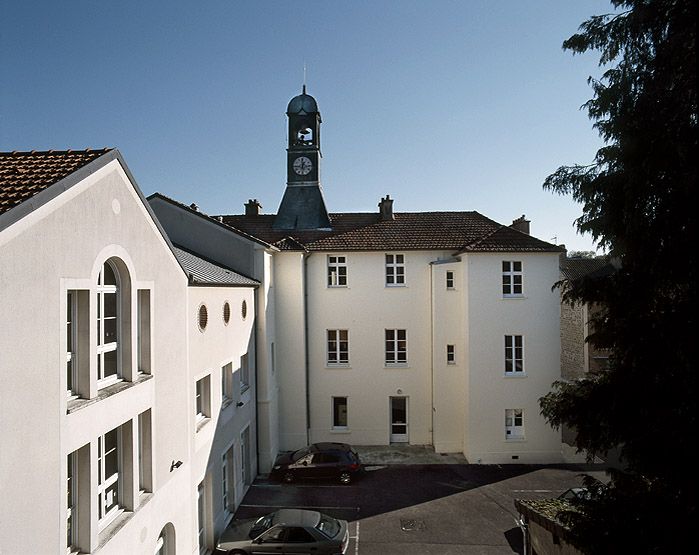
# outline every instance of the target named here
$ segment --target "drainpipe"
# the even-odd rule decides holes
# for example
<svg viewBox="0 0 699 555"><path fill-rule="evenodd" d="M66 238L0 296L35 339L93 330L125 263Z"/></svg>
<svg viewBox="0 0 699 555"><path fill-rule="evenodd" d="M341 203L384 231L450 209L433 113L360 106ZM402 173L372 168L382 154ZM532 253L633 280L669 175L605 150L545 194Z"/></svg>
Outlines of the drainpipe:
<svg viewBox="0 0 699 555"><path fill-rule="evenodd" d="M431 421L431 442L434 450L435 446L434 438L435 410L434 381L434 283L434 264L432 261L429 265L430 275L430 295L429 299L430 311L430 380L431 402L431 409L430 413Z"/></svg>
<svg viewBox="0 0 699 555"><path fill-rule="evenodd" d="M310 368L309 345L308 303L308 290L307 273L308 260L312 253L304 253L303 271L302 275L304 295L304 339L305 361L306 409L306 425L307 445L310 445L310 393L309 389L310 385L309 368Z"/></svg>

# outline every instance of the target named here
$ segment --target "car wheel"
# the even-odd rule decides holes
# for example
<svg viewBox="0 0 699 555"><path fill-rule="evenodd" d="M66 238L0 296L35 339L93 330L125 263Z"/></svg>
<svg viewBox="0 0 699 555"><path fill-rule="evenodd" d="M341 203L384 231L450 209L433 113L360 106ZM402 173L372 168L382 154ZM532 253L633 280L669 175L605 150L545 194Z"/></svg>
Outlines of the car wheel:
<svg viewBox="0 0 699 555"><path fill-rule="evenodd" d="M294 474L291 472L288 471L284 473L282 478L284 483L292 483L294 480Z"/></svg>
<svg viewBox="0 0 699 555"><path fill-rule="evenodd" d="M226 555L246 555L248 554L244 551L240 550L233 550L235 551L231 551Z"/></svg>
<svg viewBox="0 0 699 555"><path fill-rule="evenodd" d="M345 484L349 484L351 481L351 474L348 472L341 472L339 478L340 483Z"/></svg>

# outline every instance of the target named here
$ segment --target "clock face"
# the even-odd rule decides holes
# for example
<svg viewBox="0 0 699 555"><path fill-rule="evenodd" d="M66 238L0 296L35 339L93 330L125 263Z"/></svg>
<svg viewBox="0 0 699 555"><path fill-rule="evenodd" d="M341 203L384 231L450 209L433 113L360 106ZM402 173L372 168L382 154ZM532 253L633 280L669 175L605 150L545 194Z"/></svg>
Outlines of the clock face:
<svg viewBox="0 0 699 555"><path fill-rule="evenodd" d="M310 173L313 167L313 163L308 157L304 156L300 156L294 160L293 164L293 168L296 174L301 175L306 175Z"/></svg>

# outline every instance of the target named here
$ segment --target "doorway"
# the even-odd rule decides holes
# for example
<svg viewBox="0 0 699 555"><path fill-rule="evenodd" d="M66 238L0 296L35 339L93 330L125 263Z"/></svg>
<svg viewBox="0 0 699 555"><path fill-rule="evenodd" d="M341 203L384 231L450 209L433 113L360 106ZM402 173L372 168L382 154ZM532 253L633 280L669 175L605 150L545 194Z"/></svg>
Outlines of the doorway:
<svg viewBox="0 0 699 555"><path fill-rule="evenodd" d="M409 441L408 428L408 397L390 397L390 443L406 443Z"/></svg>

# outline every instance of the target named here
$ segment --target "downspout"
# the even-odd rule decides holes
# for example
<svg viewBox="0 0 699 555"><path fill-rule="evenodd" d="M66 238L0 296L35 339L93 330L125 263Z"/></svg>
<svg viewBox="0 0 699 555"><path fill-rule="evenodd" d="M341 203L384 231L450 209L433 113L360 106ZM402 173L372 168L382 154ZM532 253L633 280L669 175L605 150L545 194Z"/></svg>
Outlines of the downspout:
<svg viewBox="0 0 699 555"><path fill-rule="evenodd" d="M256 476L260 474L260 428L259 424L260 420L259 407L259 398L258 377L257 375L259 370L258 345L258 337L257 328L259 324L258 314L259 306L258 302L259 300L259 287L255 287L254 292L254 309L255 324L252 329L253 333L253 344L255 356L254 359L254 366L255 370L254 374L255 400L255 411L256 419L255 432L257 457L256 458L257 463Z"/></svg>
<svg viewBox="0 0 699 555"><path fill-rule="evenodd" d="M435 443L434 441L435 407L434 382L434 283L434 263L430 262L429 266L430 274L430 299L429 303L430 307L430 380L431 402L431 409L430 413L431 421L431 426L430 430L431 436L431 442L434 450Z"/></svg>
<svg viewBox="0 0 699 555"><path fill-rule="evenodd" d="M312 253L304 253L303 271L302 275L304 295L304 338L305 362L306 410L306 425L307 445L310 445L310 389L309 391L310 383L309 370L310 366L309 347L309 335L308 312L308 293L307 270L308 260Z"/></svg>

